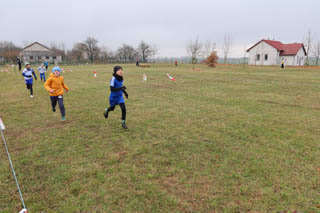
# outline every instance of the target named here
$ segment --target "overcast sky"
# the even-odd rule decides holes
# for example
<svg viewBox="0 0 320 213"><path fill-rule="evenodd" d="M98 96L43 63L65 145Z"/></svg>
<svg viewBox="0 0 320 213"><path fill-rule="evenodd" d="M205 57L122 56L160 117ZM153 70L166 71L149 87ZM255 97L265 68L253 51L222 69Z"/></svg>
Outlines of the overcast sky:
<svg viewBox="0 0 320 213"><path fill-rule="evenodd" d="M294 42L302 42L309 29L314 33L314 38L320 40L320 0L314 0L192 0L88 0L0 0L0 41L11 41L20 46L36 41L49 46L52 41L65 43L69 50L77 42L82 41L89 36L96 38L101 46L106 46L115 51L123 43L136 47L142 39L150 44L156 44L160 56L186 56L186 43L198 37L203 42L209 40L217 43L218 54L222 55L223 40L225 35L231 36L233 42L230 57L243 57L244 50L261 39L268 38L279 40L285 43Z"/></svg>

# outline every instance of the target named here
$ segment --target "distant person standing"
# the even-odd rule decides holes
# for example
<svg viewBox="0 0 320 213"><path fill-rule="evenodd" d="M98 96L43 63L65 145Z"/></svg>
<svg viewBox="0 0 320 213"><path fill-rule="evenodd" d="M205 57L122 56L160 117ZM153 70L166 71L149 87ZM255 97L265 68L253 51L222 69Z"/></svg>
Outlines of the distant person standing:
<svg viewBox="0 0 320 213"><path fill-rule="evenodd" d="M140 60L136 59L136 66L139 67L139 61Z"/></svg>
<svg viewBox="0 0 320 213"><path fill-rule="evenodd" d="M17 57L17 63L19 67L19 72L21 72L21 67L22 69L21 62L21 61L19 57Z"/></svg>
<svg viewBox="0 0 320 213"><path fill-rule="evenodd" d="M174 61L176 68L178 65L178 61L176 59L175 62Z"/></svg>
<svg viewBox="0 0 320 213"><path fill-rule="evenodd" d="M46 61L48 60L44 61L44 65L47 71L48 69L48 61Z"/></svg>
<svg viewBox="0 0 320 213"><path fill-rule="evenodd" d="M281 63L281 68L284 68L285 64L285 59L283 57Z"/></svg>

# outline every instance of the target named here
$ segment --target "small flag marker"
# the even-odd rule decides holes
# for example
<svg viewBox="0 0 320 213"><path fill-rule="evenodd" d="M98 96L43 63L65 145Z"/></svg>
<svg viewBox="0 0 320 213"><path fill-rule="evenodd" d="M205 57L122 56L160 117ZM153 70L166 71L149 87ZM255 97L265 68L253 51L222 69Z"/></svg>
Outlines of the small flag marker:
<svg viewBox="0 0 320 213"><path fill-rule="evenodd" d="M177 80L169 74L168 73L166 74L170 80L175 81Z"/></svg>

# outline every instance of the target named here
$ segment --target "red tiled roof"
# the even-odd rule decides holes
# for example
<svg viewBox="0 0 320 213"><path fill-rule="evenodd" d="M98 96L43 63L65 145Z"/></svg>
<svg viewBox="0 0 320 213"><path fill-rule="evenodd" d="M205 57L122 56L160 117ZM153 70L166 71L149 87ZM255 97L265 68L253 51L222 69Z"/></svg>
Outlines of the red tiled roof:
<svg viewBox="0 0 320 213"><path fill-rule="evenodd" d="M283 45L280 41L268 40L261 40L263 41L270 45L271 46L275 48L279 51L281 51L283 49Z"/></svg>
<svg viewBox="0 0 320 213"><path fill-rule="evenodd" d="M279 41L269 40L262 39L262 40L257 43L248 49L247 52L249 52L249 51L260 43L264 41L265 42L276 49L280 52L280 56L291 55L296 55L300 49L302 47L305 54L306 56L306 52L303 44L301 43L284 44Z"/></svg>
<svg viewBox="0 0 320 213"><path fill-rule="evenodd" d="M288 55L296 55L301 48L303 48L305 54L306 56L306 52L303 44L301 43L294 43L290 44L283 44L283 50L280 54L281 56Z"/></svg>

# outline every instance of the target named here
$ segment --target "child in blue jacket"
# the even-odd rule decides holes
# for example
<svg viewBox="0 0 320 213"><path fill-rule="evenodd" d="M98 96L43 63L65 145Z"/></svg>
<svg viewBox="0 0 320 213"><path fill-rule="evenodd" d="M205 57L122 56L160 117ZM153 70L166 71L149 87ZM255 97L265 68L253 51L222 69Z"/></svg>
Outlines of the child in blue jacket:
<svg viewBox="0 0 320 213"><path fill-rule="evenodd" d="M116 105L119 105L121 109L122 113L122 128L127 129L126 122L125 124L126 118L126 111L125 102L123 96L123 92L128 100L128 95L126 91L125 92L126 88L127 87L123 86L123 74L122 67L120 66L115 66L113 76L110 82L110 91L111 91L109 99L110 107L105 109L104 116L105 118L109 118L108 117L109 112L114 110Z"/></svg>
<svg viewBox="0 0 320 213"><path fill-rule="evenodd" d="M25 64L26 68L23 70L22 74L25 80L26 86L29 91L30 89L30 97L33 98L33 87L32 89L33 83L33 79L32 74L34 77L36 81L37 79L37 77L29 62L26 62Z"/></svg>

